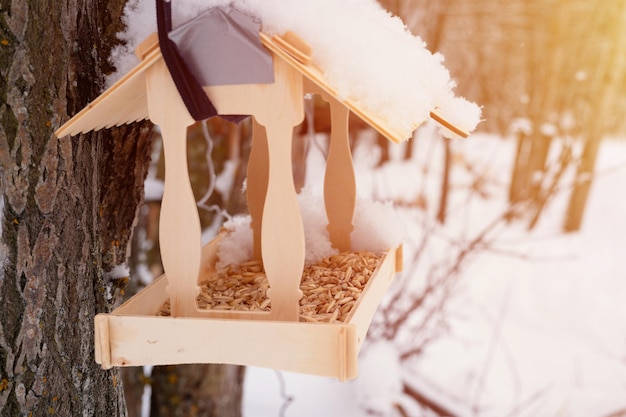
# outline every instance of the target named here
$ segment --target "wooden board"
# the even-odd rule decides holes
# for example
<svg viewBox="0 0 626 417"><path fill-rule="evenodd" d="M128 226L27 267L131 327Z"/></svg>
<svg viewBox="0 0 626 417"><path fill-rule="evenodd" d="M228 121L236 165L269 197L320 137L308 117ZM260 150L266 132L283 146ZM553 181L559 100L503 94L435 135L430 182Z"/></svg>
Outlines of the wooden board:
<svg viewBox="0 0 626 417"><path fill-rule="evenodd" d="M98 314L96 318L96 361L106 369L115 366L136 366L165 364L224 363L263 367L348 380L357 376L357 363L356 327L352 325L319 324L273 321L260 322L255 321L135 316L125 316Z"/></svg>
<svg viewBox="0 0 626 417"><path fill-rule="evenodd" d="M401 245L397 249L388 251L368 282L363 292L352 309L347 319L348 323L355 325L357 332L357 339L358 347L360 348L365 338L371 322L378 307L397 272L401 272L403 262L402 258L403 254Z"/></svg>

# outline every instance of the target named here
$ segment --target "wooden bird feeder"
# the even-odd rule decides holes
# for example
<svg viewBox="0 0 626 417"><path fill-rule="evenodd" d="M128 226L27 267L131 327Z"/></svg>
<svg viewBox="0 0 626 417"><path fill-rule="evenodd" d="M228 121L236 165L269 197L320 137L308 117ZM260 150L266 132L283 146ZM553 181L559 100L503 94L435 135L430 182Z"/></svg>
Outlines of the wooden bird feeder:
<svg viewBox="0 0 626 417"><path fill-rule="evenodd" d="M304 231L292 177L291 154L292 129L304 118L303 99L306 93L320 94L330 103L332 127L325 178L324 195L330 241L339 251L349 251L356 192L354 173L348 139L348 114L352 111L390 140L399 142L411 137L412 131L395 131L381 118L361 108L355 102L340 99L319 68L310 62L310 52L305 44L291 33L272 37L260 32L260 40L273 59L274 83L265 84L218 85L202 87L220 114L247 114L253 116L253 143L248 168L247 199L253 232L255 257L261 258L269 286L270 312L246 312L198 309L199 281L216 272L218 238L202 248L199 216L189 180L186 156L186 129L195 122L183 103L161 54L156 35L150 37L135 51L141 61L135 68L59 129L56 136L72 135L146 119L160 126L164 148L166 174L160 221L160 248L165 274L110 314L98 314L95 318L95 356L102 367L200 363L225 363L258 366L338 378L343 381L357 376L357 356L372 318L393 277L402 267L401 247L389 248L344 322L314 323L299 321L300 282L305 258ZM168 299L172 316L164 317L156 315ZM434 114L440 122L456 128Z"/></svg>

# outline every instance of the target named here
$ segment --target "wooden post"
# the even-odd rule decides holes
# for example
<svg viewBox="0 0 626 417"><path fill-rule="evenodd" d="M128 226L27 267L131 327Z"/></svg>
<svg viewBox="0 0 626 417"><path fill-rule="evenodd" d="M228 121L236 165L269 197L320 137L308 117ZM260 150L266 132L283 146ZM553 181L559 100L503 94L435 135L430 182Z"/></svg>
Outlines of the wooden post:
<svg viewBox="0 0 626 417"><path fill-rule="evenodd" d="M351 234L353 230L353 219L356 197L356 182L349 142L348 125L349 111L347 107L328 95L322 94L323 98L330 103L331 119L331 131L324 185L324 198L327 216L329 222L327 227L332 245L342 252L351 250Z"/></svg>
<svg viewBox="0 0 626 417"><path fill-rule="evenodd" d="M252 124L252 142L248 164L246 194L249 213L251 217L251 228L253 232L253 256L255 260L261 260L262 256L261 251L261 237L263 208L267 191L268 178L269 172L269 161L267 137L265 129L253 117Z"/></svg>
<svg viewBox="0 0 626 417"><path fill-rule="evenodd" d="M164 62L160 60L147 70L146 77L149 116L152 121L161 127L165 161L165 181L159 225L161 256L164 270L169 280L168 292L170 296L171 312L173 317L192 316L196 308L196 298L199 292L198 281L200 266L201 242L201 228L195 200L189 179L187 163L186 145L187 141L186 134L188 126L195 123L182 101Z"/></svg>

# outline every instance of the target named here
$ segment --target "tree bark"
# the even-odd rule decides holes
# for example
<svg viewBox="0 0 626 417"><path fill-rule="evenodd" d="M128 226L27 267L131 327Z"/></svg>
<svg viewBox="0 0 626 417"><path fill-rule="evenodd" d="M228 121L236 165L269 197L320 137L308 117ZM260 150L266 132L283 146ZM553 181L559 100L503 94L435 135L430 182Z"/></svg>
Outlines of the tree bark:
<svg viewBox="0 0 626 417"><path fill-rule="evenodd" d="M591 190L597 157L603 137L609 130L608 126L612 109L617 107L618 98L622 93L621 87L624 82L624 71L626 67L626 36L623 31L623 26L626 21L626 5L622 3L617 3L605 12L610 18L607 27L613 30L612 37L614 41L608 51L596 65L597 71L594 82L595 91L602 91L603 95L599 93L592 114L586 128L586 140L577 171L575 185L573 189L567 209L562 229L566 232L574 232L580 230L586 208L587 198Z"/></svg>
<svg viewBox="0 0 626 417"><path fill-rule="evenodd" d="M115 42L125 0L74 0L50 3L37 0L1 0L0 8L0 196L4 201L0 262L0 415L7 416L125 416L126 412L119 370L104 371L95 363L93 349L93 318L96 313L110 311L120 300L120 290L127 280L109 278L107 272L126 261L129 239L143 193L143 182L149 160L150 128L145 123L72 138L55 138L53 131L100 93L104 74L112 69L106 60Z"/></svg>
<svg viewBox="0 0 626 417"><path fill-rule="evenodd" d="M152 375L153 389L151 403L151 416L156 417L166 416L171 417L212 417L241 417L242 390L245 367L231 365L184 365L155 367Z"/></svg>

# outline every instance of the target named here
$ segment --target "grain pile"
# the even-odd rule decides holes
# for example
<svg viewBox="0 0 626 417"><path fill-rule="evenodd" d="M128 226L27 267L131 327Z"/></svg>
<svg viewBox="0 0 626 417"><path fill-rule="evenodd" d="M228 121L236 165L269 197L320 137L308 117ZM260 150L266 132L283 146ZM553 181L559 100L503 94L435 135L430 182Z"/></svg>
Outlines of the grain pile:
<svg viewBox="0 0 626 417"><path fill-rule="evenodd" d="M345 252L325 258L317 263L305 266L300 287L303 293L300 303L300 321L315 322L328 322L345 321L380 261L380 256L367 251ZM201 292L197 299L198 308L203 309L238 311L269 311L271 307L270 300L266 297L269 285L261 264L256 261L250 261L239 265L226 267L218 271L200 285ZM158 315L169 315L169 303L166 303Z"/></svg>

